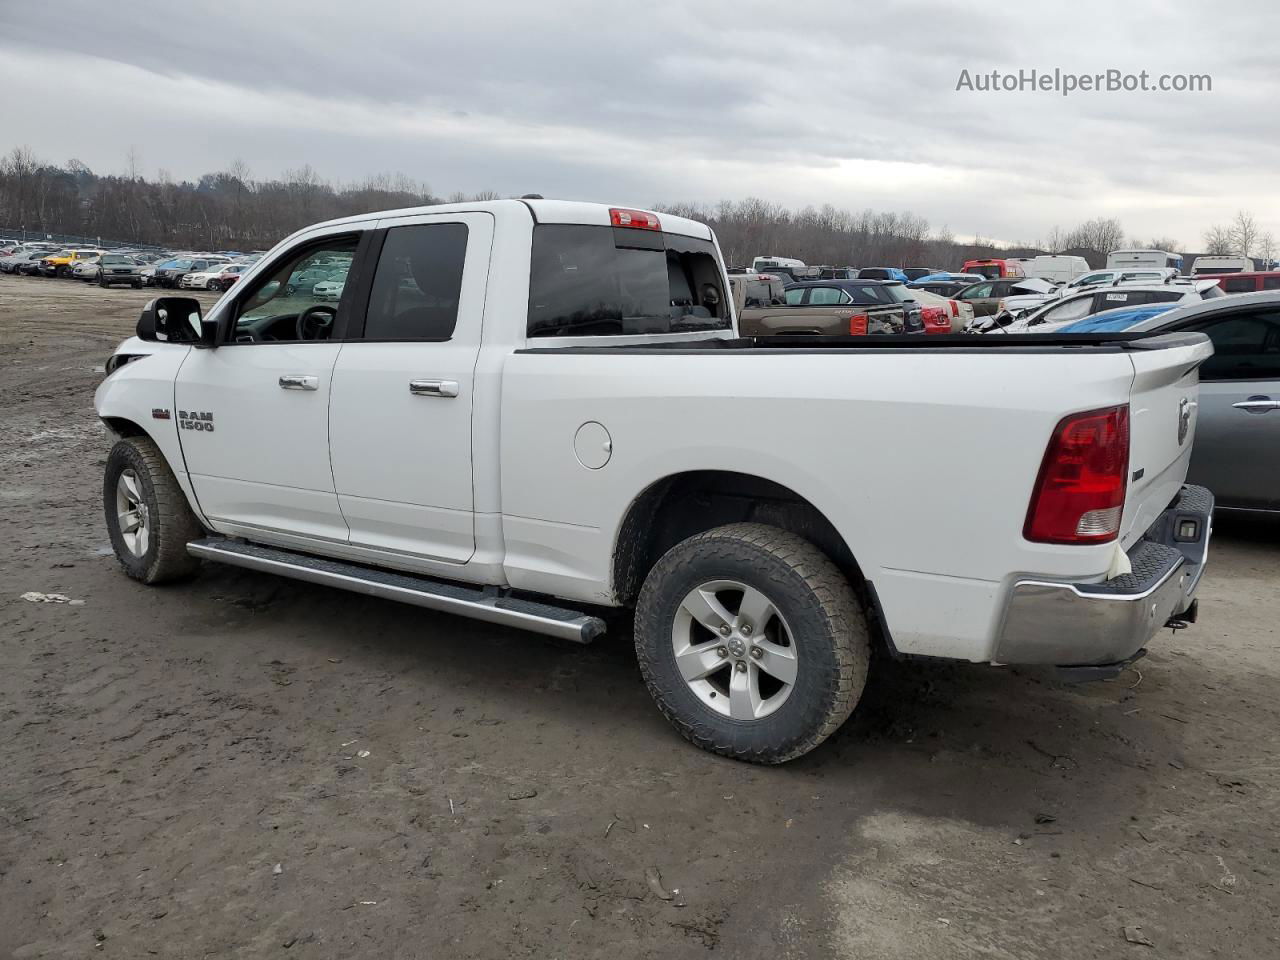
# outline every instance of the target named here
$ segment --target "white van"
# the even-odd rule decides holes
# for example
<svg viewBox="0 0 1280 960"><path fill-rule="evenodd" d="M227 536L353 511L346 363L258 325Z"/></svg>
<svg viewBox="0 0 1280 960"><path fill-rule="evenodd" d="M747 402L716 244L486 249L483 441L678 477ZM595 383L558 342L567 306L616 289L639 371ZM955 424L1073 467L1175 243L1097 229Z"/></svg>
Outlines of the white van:
<svg viewBox="0 0 1280 960"><path fill-rule="evenodd" d="M1183 270L1183 259L1180 255L1159 250L1143 249L1114 250L1108 256L1106 267L1114 269L1153 268L1159 269L1173 268L1179 271Z"/></svg>
<svg viewBox="0 0 1280 960"><path fill-rule="evenodd" d="M1024 268L1027 276L1045 279L1057 283L1065 283L1080 275L1089 271L1090 267L1085 258L1078 256L1054 255L1042 255L1036 257Z"/></svg>
<svg viewBox="0 0 1280 960"><path fill-rule="evenodd" d="M802 260L777 256L756 256L752 262L752 270L757 273L767 273L773 270L782 270L786 272L805 268L806 264Z"/></svg>
<svg viewBox="0 0 1280 960"><path fill-rule="evenodd" d="M1198 257L1193 261L1191 275L1236 273L1245 272L1254 272L1257 268L1253 258L1238 256L1208 256Z"/></svg>

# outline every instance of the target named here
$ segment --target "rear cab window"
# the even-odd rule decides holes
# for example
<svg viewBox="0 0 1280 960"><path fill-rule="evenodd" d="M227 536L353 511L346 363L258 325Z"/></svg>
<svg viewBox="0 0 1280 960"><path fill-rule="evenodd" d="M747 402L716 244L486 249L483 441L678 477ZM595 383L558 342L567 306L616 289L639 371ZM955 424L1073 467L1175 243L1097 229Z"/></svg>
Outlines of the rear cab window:
<svg viewBox="0 0 1280 960"><path fill-rule="evenodd" d="M584 336L619 336L725 330L732 326L722 272L712 242L678 234L636 228L571 224L539 224L533 231L527 332L529 337Z"/></svg>

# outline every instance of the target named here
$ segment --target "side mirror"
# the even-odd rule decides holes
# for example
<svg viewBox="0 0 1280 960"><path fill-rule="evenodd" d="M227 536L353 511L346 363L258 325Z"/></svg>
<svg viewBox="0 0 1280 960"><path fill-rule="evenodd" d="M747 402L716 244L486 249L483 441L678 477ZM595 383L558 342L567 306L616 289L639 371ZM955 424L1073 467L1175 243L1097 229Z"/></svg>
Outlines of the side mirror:
<svg viewBox="0 0 1280 960"><path fill-rule="evenodd" d="M202 342L204 323L202 319L200 302L194 298L182 297L161 297L149 301L142 309L136 329L137 336L144 341L186 343Z"/></svg>

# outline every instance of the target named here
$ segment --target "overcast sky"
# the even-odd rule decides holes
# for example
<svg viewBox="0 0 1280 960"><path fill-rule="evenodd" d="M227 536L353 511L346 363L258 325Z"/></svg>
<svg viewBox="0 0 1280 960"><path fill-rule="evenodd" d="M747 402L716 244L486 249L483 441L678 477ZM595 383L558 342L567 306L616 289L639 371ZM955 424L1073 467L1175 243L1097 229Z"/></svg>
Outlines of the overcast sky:
<svg viewBox="0 0 1280 960"><path fill-rule="evenodd" d="M328 180L353 181L378 172L403 172L441 194L487 190L635 204L761 197L786 204L910 210L957 234L1029 241L1092 216L1118 216L1129 234L1173 236L1187 251L1199 248L1203 228L1246 208L1280 239L1276 54L1280 5L1244 0L1219 9L1200 2L1041 3L1022 0L972 4L933 0L876 4L634 0L628 3L581 0L317 3L218 0L211 4L58 5L0 0L0 152L23 143L47 160L81 159L98 173L123 172L132 145L147 177L164 168L180 179L223 168L241 157L259 179L308 163ZM1211 93L957 92L960 74L1056 68L1081 74L1108 70L1212 75Z"/></svg>

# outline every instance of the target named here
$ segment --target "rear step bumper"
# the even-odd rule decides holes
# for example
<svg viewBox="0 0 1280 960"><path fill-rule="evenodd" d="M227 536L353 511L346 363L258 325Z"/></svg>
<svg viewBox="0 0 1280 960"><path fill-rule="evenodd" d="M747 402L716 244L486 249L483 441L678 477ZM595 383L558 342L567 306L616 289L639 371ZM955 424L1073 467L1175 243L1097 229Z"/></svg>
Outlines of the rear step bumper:
<svg viewBox="0 0 1280 960"><path fill-rule="evenodd" d="M188 543L188 553L201 558L414 605L484 621L518 628L581 644L590 643L605 632L604 620L576 611L503 595L491 589L479 588L336 561L234 540L207 538Z"/></svg>
<svg viewBox="0 0 1280 960"><path fill-rule="evenodd" d="M1180 627L1194 621L1196 613L1194 595L1203 573L1212 529L1213 494L1203 487L1187 485L1127 554L1133 571L1106 581L1086 583L1021 580L1014 584L997 644L996 662L1016 664L1046 664L1069 667L1107 667L1126 664L1165 626Z"/></svg>

